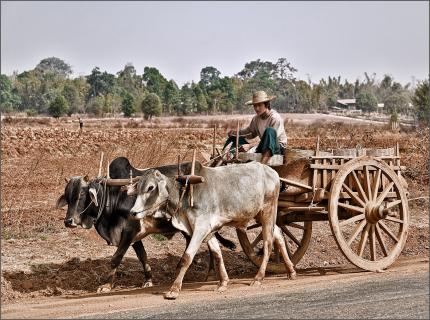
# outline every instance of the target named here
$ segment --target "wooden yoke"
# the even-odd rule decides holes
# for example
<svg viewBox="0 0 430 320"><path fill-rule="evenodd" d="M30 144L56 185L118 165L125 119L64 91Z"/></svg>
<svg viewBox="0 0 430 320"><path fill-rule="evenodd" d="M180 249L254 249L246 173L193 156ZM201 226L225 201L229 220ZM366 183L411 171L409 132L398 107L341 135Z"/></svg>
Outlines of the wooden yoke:
<svg viewBox="0 0 430 320"><path fill-rule="evenodd" d="M191 185L205 182L205 181L204 177L199 176L195 175L182 175L178 176L179 175L175 176L176 180L177 181L183 184L187 184L186 183ZM188 183L187 181L188 179Z"/></svg>
<svg viewBox="0 0 430 320"><path fill-rule="evenodd" d="M193 154L191 170L191 176L194 176L195 168L196 150L194 147ZM190 207L193 207L193 185L190 185Z"/></svg>
<svg viewBox="0 0 430 320"><path fill-rule="evenodd" d="M215 123L214 127L213 138L213 146L212 155L212 159L214 159L216 155L215 156L216 144L216 134L217 126Z"/></svg>
<svg viewBox="0 0 430 320"><path fill-rule="evenodd" d="M236 143L235 156L235 160L238 160L239 146L239 133L240 123L238 119L237 123L236 138Z"/></svg>
<svg viewBox="0 0 430 320"><path fill-rule="evenodd" d="M98 176L96 177L101 177L101 175L103 160L104 153L102 150L101 154L99 166Z"/></svg>

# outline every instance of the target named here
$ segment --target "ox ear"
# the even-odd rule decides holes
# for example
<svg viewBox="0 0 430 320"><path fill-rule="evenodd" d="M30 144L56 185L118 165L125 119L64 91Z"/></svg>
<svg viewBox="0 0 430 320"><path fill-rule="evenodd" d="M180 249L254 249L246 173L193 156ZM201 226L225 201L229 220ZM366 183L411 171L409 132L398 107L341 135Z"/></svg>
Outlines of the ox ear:
<svg viewBox="0 0 430 320"><path fill-rule="evenodd" d="M56 208L58 209L62 208L67 205L67 202L65 197L64 194L62 195L57 199L56 204Z"/></svg>
<svg viewBox="0 0 430 320"><path fill-rule="evenodd" d="M97 207L98 207L97 194L97 190L96 192L95 188L90 188L89 191L90 197L92 201L95 205Z"/></svg>
<svg viewBox="0 0 430 320"><path fill-rule="evenodd" d="M161 174L160 171L156 170L155 171L155 175L157 178L161 178Z"/></svg>
<svg viewBox="0 0 430 320"><path fill-rule="evenodd" d="M85 182L88 182L89 180L89 176L87 175L86 174L83 178Z"/></svg>
<svg viewBox="0 0 430 320"><path fill-rule="evenodd" d="M64 178L66 183L67 184L68 184L70 180L66 178Z"/></svg>

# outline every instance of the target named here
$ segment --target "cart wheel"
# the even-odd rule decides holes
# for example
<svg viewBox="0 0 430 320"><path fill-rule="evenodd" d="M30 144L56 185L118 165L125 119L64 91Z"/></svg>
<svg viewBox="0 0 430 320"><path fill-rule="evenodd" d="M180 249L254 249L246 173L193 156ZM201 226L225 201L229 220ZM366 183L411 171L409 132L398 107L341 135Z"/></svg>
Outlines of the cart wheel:
<svg viewBox="0 0 430 320"><path fill-rule="evenodd" d="M294 265L298 263L305 253L309 245L312 232L312 221L307 221L305 222L297 222L279 226L283 233L286 245L287 251L291 260ZM262 259L263 251L262 232L260 223L257 223L247 228L246 232L236 229L239 241L244 252L254 265L258 267L260 266ZM274 244L273 249L273 253L271 254L269 262L267 266L267 271L275 273L282 273L286 272L285 266L278 248Z"/></svg>
<svg viewBox="0 0 430 320"><path fill-rule="evenodd" d="M329 220L332 231L339 248L350 262L363 269L371 271L379 271L391 265L400 254L405 244L409 222L408 203L406 193L397 174L385 162L369 157L361 157L348 162L337 172L332 184L329 202Z"/></svg>

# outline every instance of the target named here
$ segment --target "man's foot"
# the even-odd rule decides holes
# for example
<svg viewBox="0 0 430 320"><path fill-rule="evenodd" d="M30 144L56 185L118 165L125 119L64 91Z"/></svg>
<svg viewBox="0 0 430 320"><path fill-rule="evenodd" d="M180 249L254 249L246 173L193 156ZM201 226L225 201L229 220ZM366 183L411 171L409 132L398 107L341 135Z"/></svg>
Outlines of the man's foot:
<svg viewBox="0 0 430 320"><path fill-rule="evenodd" d="M268 163L271 157L271 153L270 151L266 151L262 153L262 156L261 163L266 164Z"/></svg>

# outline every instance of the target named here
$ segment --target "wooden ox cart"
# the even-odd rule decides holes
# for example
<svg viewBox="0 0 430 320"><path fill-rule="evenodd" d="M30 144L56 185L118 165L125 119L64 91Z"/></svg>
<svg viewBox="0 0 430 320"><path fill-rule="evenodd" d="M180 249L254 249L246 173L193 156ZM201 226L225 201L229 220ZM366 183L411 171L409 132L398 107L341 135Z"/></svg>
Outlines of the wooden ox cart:
<svg viewBox="0 0 430 320"><path fill-rule="evenodd" d="M409 222L409 217L406 184L400 172L405 169L400 164L399 146L389 149L343 149L326 152L319 151L319 141L315 150L286 150L286 165L271 165L279 174L286 187L279 195L277 225L283 230L290 256L294 264L298 263L305 253L309 245L312 232L312 223L316 221L329 221L333 236L341 251L349 261L358 267L366 270L377 271L384 269L391 265L400 254L405 244ZM252 262L258 266L261 260L261 229L258 223L248 227L246 233L237 232L241 247ZM283 264L277 257L276 247L267 270L274 272L285 270Z"/></svg>

